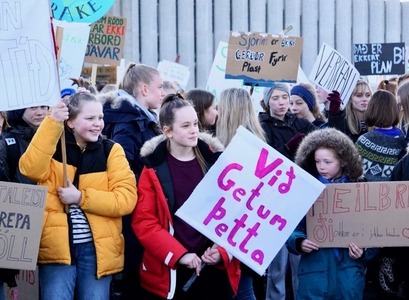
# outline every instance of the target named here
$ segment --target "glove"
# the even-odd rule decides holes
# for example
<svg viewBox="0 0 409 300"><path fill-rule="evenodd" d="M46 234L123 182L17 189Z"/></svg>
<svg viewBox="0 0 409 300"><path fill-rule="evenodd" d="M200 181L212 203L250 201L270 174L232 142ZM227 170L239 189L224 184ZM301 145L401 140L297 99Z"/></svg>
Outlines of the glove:
<svg viewBox="0 0 409 300"><path fill-rule="evenodd" d="M341 94L337 91L333 90L330 94L329 92L327 99L328 99L330 103L329 108L329 113L332 114L337 114L340 112L340 108L342 101L340 95Z"/></svg>
<svg viewBox="0 0 409 300"><path fill-rule="evenodd" d="M298 147L302 140L305 136L305 134L301 132L299 132L293 136L285 145L285 146L290 153L293 154L296 152Z"/></svg>

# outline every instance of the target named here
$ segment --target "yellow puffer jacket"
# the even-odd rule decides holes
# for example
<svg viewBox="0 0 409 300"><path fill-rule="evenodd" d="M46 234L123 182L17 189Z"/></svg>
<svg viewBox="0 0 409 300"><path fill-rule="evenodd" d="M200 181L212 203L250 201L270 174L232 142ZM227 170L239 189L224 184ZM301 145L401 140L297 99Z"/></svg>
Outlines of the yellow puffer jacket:
<svg viewBox="0 0 409 300"><path fill-rule="evenodd" d="M88 220L91 229L96 250L97 269L96 273L98 278L122 271L124 262L124 240L122 234L122 216L132 213L137 201L136 184L135 177L129 166L122 147L115 142L106 160L101 137L98 142L88 144L86 149L82 152L76 144L72 133L66 130L67 168L68 179L73 181L77 167L80 171L78 188L82 193L82 199L80 205ZM26 176L40 184L48 187L48 191L38 260L38 264L56 263L71 264L68 217L58 196L57 187L63 186L63 165L61 161L61 149L59 140L64 128L63 124L47 116L42 123L33 138L27 150L20 159L19 166L22 173Z"/></svg>

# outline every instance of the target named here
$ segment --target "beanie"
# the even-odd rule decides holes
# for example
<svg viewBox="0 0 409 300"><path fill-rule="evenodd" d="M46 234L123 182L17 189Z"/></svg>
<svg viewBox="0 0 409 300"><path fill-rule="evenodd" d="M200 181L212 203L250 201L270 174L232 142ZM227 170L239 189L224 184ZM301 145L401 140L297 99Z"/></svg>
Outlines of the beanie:
<svg viewBox="0 0 409 300"><path fill-rule="evenodd" d="M76 93L76 90L72 88L65 88L61 90L61 98L64 98L66 96L70 96Z"/></svg>
<svg viewBox="0 0 409 300"><path fill-rule="evenodd" d="M286 83L278 83L274 82L272 86L273 87L265 88L263 94L263 99L266 106L269 107L269 101L274 90L279 90L289 94L289 89Z"/></svg>
<svg viewBox="0 0 409 300"><path fill-rule="evenodd" d="M304 100L308 107L311 112L313 111L315 104L315 98L313 94L306 88L300 85L295 85L291 90L291 95L295 95L298 96Z"/></svg>

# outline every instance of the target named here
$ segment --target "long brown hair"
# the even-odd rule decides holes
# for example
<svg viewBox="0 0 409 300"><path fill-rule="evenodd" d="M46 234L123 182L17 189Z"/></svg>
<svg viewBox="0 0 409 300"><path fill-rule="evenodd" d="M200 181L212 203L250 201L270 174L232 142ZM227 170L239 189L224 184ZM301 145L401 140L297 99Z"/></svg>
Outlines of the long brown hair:
<svg viewBox="0 0 409 300"><path fill-rule="evenodd" d="M189 106L193 107L192 101L185 100L181 94L177 93L178 94L168 94L164 99L162 103L159 115L159 122L162 129L166 126L171 129L173 129L173 125L175 121L175 117L176 111L184 107ZM200 166L204 175L207 171L207 164L205 160L199 150L197 144L193 149L194 154L198 161ZM168 139L168 148L170 144Z"/></svg>

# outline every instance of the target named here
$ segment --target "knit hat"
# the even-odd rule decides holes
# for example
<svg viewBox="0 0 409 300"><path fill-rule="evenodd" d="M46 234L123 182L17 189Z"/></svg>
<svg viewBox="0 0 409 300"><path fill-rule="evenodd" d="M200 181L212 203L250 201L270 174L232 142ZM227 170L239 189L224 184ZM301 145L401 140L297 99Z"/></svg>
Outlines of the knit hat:
<svg viewBox="0 0 409 300"><path fill-rule="evenodd" d="M287 85L288 84L274 82L271 88L265 88L263 94L263 99L266 106L269 107L269 101L274 90L279 90L289 94L289 89Z"/></svg>
<svg viewBox="0 0 409 300"><path fill-rule="evenodd" d="M304 100L308 107L311 112L312 112L315 105L315 98L313 94L306 88L300 85L295 85L291 90L291 95L295 95L298 96Z"/></svg>
<svg viewBox="0 0 409 300"><path fill-rule="evenodd" d="M76 93L76 90L73 88L65 88L61 90L61 98L64 98L66 96L70 96Z"/></svg>

